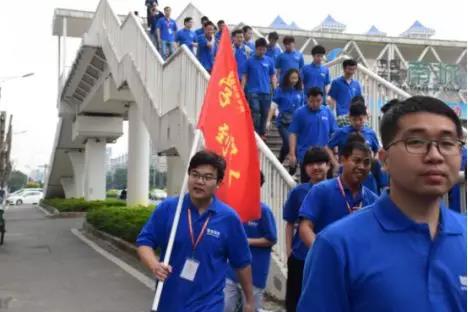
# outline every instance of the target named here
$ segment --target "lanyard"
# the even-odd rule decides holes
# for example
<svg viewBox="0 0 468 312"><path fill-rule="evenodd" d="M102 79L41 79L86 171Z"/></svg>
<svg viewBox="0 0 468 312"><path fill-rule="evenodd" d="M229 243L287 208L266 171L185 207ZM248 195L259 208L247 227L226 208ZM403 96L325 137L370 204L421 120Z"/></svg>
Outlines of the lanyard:
<svg viewBox="0 0 468 312"><path fill-rule="evenodd" d="M345 202L348 210L350 214L355 211L359 210L362 206L362 198L358 206L355 206L351 207L351 206L346 197L346 196L343 185L339 176L337 179L338 186Z"/></svg>
<svg viewBox="0 0 468 312"><path fill-rule="evenodd" d="M189 233L190 233L192 244L192 251L195 251L196 248L200 242L204 235L211 216L211 215L208 216L200 232L196 241L195 242L192 224L191 211L190 207L189 209L188 207L187 217L188 216Z"/></svg>

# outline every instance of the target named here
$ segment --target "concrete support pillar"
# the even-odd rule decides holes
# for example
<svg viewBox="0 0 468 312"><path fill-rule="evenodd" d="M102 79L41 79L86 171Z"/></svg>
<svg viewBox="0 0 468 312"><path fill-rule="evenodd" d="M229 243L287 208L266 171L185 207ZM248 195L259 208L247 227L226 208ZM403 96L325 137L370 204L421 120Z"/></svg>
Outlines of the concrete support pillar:
<svg viewBox="0 0 468 312"><path fill-rule="evenodd" d="M105 165L106 155L106 143L105 139L89 138L85 145L85 164L84 168L85 176L85 200L104 200L106 197L106 169Z"/></svg>
<svg viewBox="0 0 468 312"><path fill-rule="evenodd" d="M179 156L174 156L176 157L170 156L172 157L167 157L167 191L168 195L174 195L179 194L184 177L186 173L186 165Z"/></svg>
<svg viewBox="0 0 468 312"><path fill-rule="evenodd" d="M75 151L68 152L68 156L71 162L73 171L74 187L75 187L74 198L84 198L84 189L85 191L84 185L85 181L84 176L84 172L85 156L83 152Z"/></svg>
<svg viewBox="0 0 468 312"><path fill-rule="evenodd" d="M129 120L128 129L129 129L128 140L127 195L127 205L148 205L149 189L150 157L150 140L148 132L143 122L141 111L135 103L132 103L129 108L128 116Z"/></svg>
<svg viewBox="0 0 468 312"><path fill-rule="evenodd" d="M61 183L65 194L65 198L77 198L76 193L76 188L74 178L70 177L64 177L66 178L61 178L60 181Z"/></svg>

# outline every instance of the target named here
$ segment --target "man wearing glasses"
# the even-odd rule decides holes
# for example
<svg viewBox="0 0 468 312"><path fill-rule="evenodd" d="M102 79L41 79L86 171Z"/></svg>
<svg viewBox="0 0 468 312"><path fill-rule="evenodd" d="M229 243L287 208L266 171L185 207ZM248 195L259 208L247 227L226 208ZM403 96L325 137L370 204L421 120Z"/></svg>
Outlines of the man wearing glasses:
<svg viewBox="0 0 468 312"><path fill-rule="evenodd" d="M303 290L298 311L460 311L466 311L467 287L466 270L466 218L441 205L441 197L457 182L461 159L462 137L461 122L451 108L439 100L431 97L415 96L393 106L383 116L380 127L381 138L384 147L378 156L390 174L390 193L382 195L377 202L358 213L334 223L318 235L306 259Z"/></svg>
<svg viewBox="0 0 468 312"><path fill-rule="evenodd" d="M164 257L179 196L167 199L158 206L142 229L137 239L138 253L143 263L151 270L158 281L165 282L158 311L173 311L182 312L197 311L222 312L225 304L223 293L228 265L234 268L245 297L244 311L254 312L253 292L251 266L251 255L246 235L240 220L234 210L217 199L214 194L223 179L226 166L224 159L213 152L201 151L194 155L189 164L188 194L184 197L180 219L175 238L174 246L169 266L165 265L156 258L154 249L161 248L160 260Z"/></svg>

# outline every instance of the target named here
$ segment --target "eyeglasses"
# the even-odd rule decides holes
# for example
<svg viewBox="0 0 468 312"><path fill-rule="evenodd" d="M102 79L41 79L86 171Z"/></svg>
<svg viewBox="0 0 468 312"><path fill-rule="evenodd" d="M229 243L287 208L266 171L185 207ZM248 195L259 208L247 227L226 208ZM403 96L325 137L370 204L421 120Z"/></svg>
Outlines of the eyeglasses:
<svg viewBox="0 0 468 312"><path fill-rule="evenodd" d="M189 174L190 178L195 179L193 180L197 180L201 179L204 183L214 180L217 180L217 177L215 176L209 175L211 174L203 175L201 174L196 171L191 171Z"/></svg>
<svg viewBox="0 0 468 312"><path fill-rule="evenodd" d="M452 156L459 155L464 144L464 142L460 140L448 138L439 140L432 140L420 138L407 138L405 139L397 140L389 144L385 149L388 150L392 146L401 142L403 142L405 146L406 151L411 154L424 155L428 153L432 145L435 144L439 153L445 156Z"/></svg>

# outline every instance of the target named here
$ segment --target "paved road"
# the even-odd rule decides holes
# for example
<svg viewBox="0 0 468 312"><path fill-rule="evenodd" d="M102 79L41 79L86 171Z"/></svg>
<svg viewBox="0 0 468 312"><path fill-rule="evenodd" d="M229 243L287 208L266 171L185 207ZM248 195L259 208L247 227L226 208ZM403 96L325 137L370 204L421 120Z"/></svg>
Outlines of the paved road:
<svg viewBox="0 0 468 312"><path fill-rule="evenodd" d="M127 312L149 311L153 294L151 290L139 282L127 273L94 251L71 233L70 228L81 228L82 219L50 219L46 217L38 210L30 205L11 206L4 215L7 221L7 231L4 245L0 247L0 311L45 312Z"/></svg>

